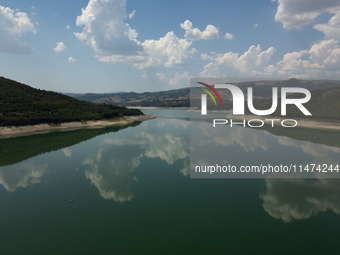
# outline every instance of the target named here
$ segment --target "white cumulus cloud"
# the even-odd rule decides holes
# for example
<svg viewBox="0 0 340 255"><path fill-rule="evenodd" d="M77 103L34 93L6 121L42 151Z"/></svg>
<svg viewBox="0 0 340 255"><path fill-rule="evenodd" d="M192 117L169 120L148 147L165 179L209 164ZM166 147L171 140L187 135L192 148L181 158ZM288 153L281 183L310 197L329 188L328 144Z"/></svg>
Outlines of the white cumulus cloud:
<svg viewBox="0 0 340 255"><path fill-rule="evenodd" d="M282 60L277 63L278 71L280 75L289 76L294 76L303 78L334 77L339 77L339 70L338 68L340 64L340 46L337 40L331 39L333 40L325 40L319 43L314 44L309 50L302 50L298 52L294 52L285 54Z"/></svg>
<svg viewBox="0 0 340 255"><path fill-rule="evenodd" d="M0 5L0 52L6 53L25 54L31 54L32 50L30 46L27 42L21 42L20 39L24 33L30 32L35 34L36 32L34 25L28 17L26 13L15 11L9 8Z"/></svg>
<svg viewBox="0 0 340 255"><path fill-rule="evenodd" d="M333 39L329 40L324 40L311 46L311 48L299 51L286 53L281 60L274 64L269 64L272 56L276 51L273 46L263 52L259 44L256 48L253 44L245 53L240 56L236 53L232 52L222 53L201 54L201 59L210 61L204 68L200 75L202 77L219 77L240 75L253 76L267 76L305 78L340 78L340 73L339 69L340 63L340 46L339 41Z"/></svg>
<svg viewBox="0 0 340 255"><path fill-rule="evenodd" d="M207 25L206 29L203 32L201 31L197 28L193 28L193 25L191 21L187 20L185 22L180 24L181 28L182 28L186 31L185 34L185 38L189 39L190 40L197 40L204 39L202 40L218 39L219 37L219 31L215 26L211 25Z"/></svg>
<svg viewBox="0 0 340 255"><path fill-rule="evenodd" d="M192 42L186 39L181 39L176 36L173 31L168 32L165 36L158 39L152 39L141 42L137 40L138 33L123 21L128 17L125 8L126 0L91 0L86 8L82 10L82 15L78 16L77 21L77 26L84 26L82 33L75 33L77 38L91 46L94 50L99 61L106 62L120 62L131 63L134 67L147 70L152 69L152 71L146 71L144 77L148 77L148 73L155 71L154 73L160 73L159 69L170 68L188 63L193 59L193 56L197 50L191 47ZM134 12L129 15L132 17Z"/></svg>
<svg viewBox="0 0 340 255"><path fill-rule="evenodd" d="M63 42L58 42L56 47L52 49L56 52L61 52L65 50L66 48L66 47Z"/></svg>
<svg viewBox="0 0 340 255"><path fill-rule="evenodd" d="M144 63L136 64L137 68L143 69L149 67L159 66L168 67L173 67L177 65L181 65L187 63L193 59L194 52L196 54L196 49L190 47L192 43L185 39L179 39L172 31L169 32L163 37L158 40L146 40L143 44L144 50L147 54L147 57Z"/></svg>
<svg viewBox="0 0 340 255"><path fill-rule="evenodd" d="M70 62L75 62L76 61L73 57L69 57L68 60Z"/></svg>
<svg viewBox="0 0 340 255"><path fill-rule="evenodd" d="M177 72L176 73L169 81L169 85L172 86L189 87L190 83L190 78L193 76L190 76L188 71L184 71L183 74L181 74Z"/></svg>
<svg viewBox="0 0 340 255"><path fill-rule="evenodd" d="M340 5L340 1L336 0L298 0L300 1L292 0L278 0L278 6L277 11L275 16L275 20L282 23L284 28L289 29L300 28L305 25L309 24L315 20L315 18L326 12L333 14L338 13ZM334 18L328 25L328 28L320 26L314 27L321 31L326 29L327 30L334 25L333 23L338 18Z"/></svg>
<svg viewBox="0 0 340 255"><path fill-rule="evenodd" d="M221 77L228 74L228 70L234 73L239 73L243 74L256 75L264 72L264 70L275 51L276 51L274 47L269 47L266 51L262 51L260 45L256 46L252 45L245 54L244 52L240 57L238 53L229 52L225 53L213 54L215 56L210 56L207 54L202 54L201 57L204 60L211 60L211 62L205 66L203 71L200 74L201 77Z"/></svg>
<svg viewBox="0 0 340 255"><path fill-rule="evenodd" d="M133 12L129 14L129 19L132 19L135 15L136 10L133 11Z"/></svg>
<svg viewBox="0 0 340 255"><path fill-rule="evenodd" d="M335 39L340 40L340 8L336 8L338 9L334 9L331 13L334 13L335 15L329 19L328 23L324 24L317 24L313 26L313 28L325 34L325 39Z"/></svg>
<svg viewBox="0 0 340 255"><path fill-rule="evenodd" d="M226 39L231 39L229 40L233 39L233 35L229 33L226 33L224 37Z"/></svg>
<svg viewBox="0 0 340 255"><path fill-rule="evenodd" d="M166 79L166 76L162 73L156 73L156 77L160 80L161 80L161 81Z"/></svg>
<svg viewBox="0 0 340 255"><path fill-rule="evenodd" d="M138 35L136 31L130 28L129 24L125 23L124 21L127 17L125 8L126 0L90 0L86 8L82 10L82 14L77 17L76 24L78 26L83 26L83 31L80 33L74 33L77 38L82 41L91 46L99 57L108 56L135 56L141 54L138 52L143 51L143 47L140 42L136 40Z"/></svg>
<svg viewBox="0 0 340 255"><path fill-rule="evenodd" d="M173 31L167 33L164 37L162 37L158 40L145 40L142 44L144 51L142 55L136 56L120 56L116 55L106 56L99 58L100 61L107 62L131 62L136 67L140 69L159 68L169 68L185 64L193 60L193 55L197 52L196 49L191 47L192 43L186 39L181 39L176 36Z"/></svg>

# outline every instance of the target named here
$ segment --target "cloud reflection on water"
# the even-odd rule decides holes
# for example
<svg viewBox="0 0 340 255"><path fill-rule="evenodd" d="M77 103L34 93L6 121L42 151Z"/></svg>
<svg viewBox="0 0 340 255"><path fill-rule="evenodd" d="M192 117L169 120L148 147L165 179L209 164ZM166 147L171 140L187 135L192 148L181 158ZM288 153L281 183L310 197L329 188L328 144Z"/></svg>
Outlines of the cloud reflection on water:
<svg viewBox="0 0 340 255"><path fill-rule="evenodd" d="M326 132L320 132L321 135L317 139L319 143L309 142L315 140L313 136L319 134L316 130L312 132L303 132L303 130L298 130L303 136L303 140L298 140L287 137L293 134L291 130L282 129L273 131L281 134L277 135L265 130L246 128L238 126L233 127L221 126L212 127L212 123L207 121L196 122L192 121L190 129L191 133L191 139L190 143L191 149L191 172L194 177L204 177L208 178L215 177L222 177L226 178L230 177L223 173L214 173L214 176L202 173L195 173L195 166L210 166L231 164L237 167L242 166L256 166L269 164L273 166L288 165L304 165L313 163L320 164L340 164L340 147L332 146L322 144L322 139L329 143L330 139ZM316 177L322 177L317 173L311 173L303 172L296 174L289 174L278 176L274 176L284 178L291 177L295 178ZM250 174L246 173L236 172L232 178L248 178L253 177L264 178L254 173ZM333 173L323 173L323 178L335 177ZM336 178L340 178L339 173Z"/></svg>
<svg viewBox="0 0 340 255"><path fill-rule="evenodd" d="M182 131L188 128L188 124L181 120L168 119L166 120L159 120L157 125L153 127L147 126L148 122L143 127L148 127L125 138L116 137L112 138L104 138L101 143L98 153L89 157L83 161L83 164L90 166L90 170L85 171L86 177L91 180L91 183L96 186L103 198L121 202L129 201L134 197L134 193L131 187L133 181L139 183L133 171L140 166L140 161L142 157L153 158L158 158L166 162L167 164L172 165L178 160L184 160L184 167L178 171L185 176L189 174L189 140L187 136L183 135ZM172 132L166 132L170 125ZM181 131L174 132L179 129Z"/></svg>
<svg viewBox="0 0 340 255"><path fill-rule="evenodd" d="M85 171L86 178L90 179L92 184L97 187L102 197L106 199L111 199L122 202L131 200L134 196L131 186L131 184L134 178L133 171L140 163L138 159L139 155L144 151L140 146L135 146L130 144L113 146L109 144L104 143L96 155L85 160L83 163L90 166L91 170Z"/></svg>
<svg viewBox="0 0 340 255"><path fill-rule="evenodd" d="M42 177L46 170L47 164L40 165L36 164L31 160L29 160L13 165L0 168L0 183L4 186L6 190L11 192L15 191L18 187L26 187L29 185L40 183Z"/></svg>
<svg viewBox="0 0 340 255"><path fill-rule="evenodd" d="M277 219L281 219L285 222L289 222L293 220L307 219L320 212L324 212L330 210L337 214L340 214L340 179L318 179L313 181L301 179L268 179L266 181L267 191L259 196L263 201L263 208L269 215Z"/></svg>

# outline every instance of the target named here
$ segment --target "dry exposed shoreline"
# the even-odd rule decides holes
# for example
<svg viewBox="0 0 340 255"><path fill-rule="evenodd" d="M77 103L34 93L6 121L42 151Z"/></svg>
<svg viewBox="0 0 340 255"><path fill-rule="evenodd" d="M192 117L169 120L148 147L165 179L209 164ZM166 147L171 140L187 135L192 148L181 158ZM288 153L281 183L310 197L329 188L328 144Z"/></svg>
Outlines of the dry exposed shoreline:
<svg viewBox="0 0 340 255"><path fill-rule="evenodd" d="M132 107L131 108L136 109L180 109L184 110L182 109L188 109L189 111L190 107L155 107L151 106L149 107L137 106L131 106ZM128 108L129 108L131 107L129 106Z"/></svg>
<svg viewBox="0 0 340 255"><path fill-rule="evenodd" d="M144 114L145 115L134 116L130 116L122 118L115 120L101 120L97 121L75 122L63 123L55 125L53 124L42 124L23 126L12 126L0 127L0 138L6 138L16 136L22 136L26 135L48 133L46 132L57 130L66 131L79 129L84 128L100 128L113 125L123 125L130 124L136 121L143 121L156 118L155 116Z"/></svg>
<svg viewBox="0 0 340 255"><path fill-rule="evenodd" d="M327 129L340 130L340 123L324 122L302 119L295 118L295 119L298 123L297 127L309 128L316 129ZM285 118L267 116L265 117L248 115L238 116L232 115L231 113L225 117L228 119L244 120L248 121L252 119L260 119L264 121L267 119L280 119L280 121L276 121L275 120L274 125L281 125L281 121ZM264 122L266 123L271 125L271 122ZM292 125L295 123L291 122L291 123L287 125Z"/></svg>
<svg viewBox="0 0 340 255"><path fill-rule="evenodd" d="M340 130L340 123L332 122L319 121L315 120L305 119L294 118L298 123L297 127L307 128L318 129L325 129ZM252 119L259 119L263 120L266 124L270 124L271 126L271 122L265 121L267 119L280 119L280 121L276 121L275 120L274 125L281 125L281 121L285 118L280 117L266 116L265 117L250 115L232 115L232 110L222 110L220 111L216 110L208 111L210 112L219 113L223 113L227 114L226 119L244 120L248 121ZM188 111L200 112L200 110L196 109L192 109ZM288 125L293 125L293 123L289 123Z"/></svg>

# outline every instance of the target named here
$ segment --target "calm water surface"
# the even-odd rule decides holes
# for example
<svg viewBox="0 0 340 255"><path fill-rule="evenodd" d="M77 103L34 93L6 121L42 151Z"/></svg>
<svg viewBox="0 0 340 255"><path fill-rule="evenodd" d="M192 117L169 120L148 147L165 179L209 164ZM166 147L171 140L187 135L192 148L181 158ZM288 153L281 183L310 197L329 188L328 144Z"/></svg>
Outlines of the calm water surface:
<svg viewBox="0 0 340 255"><path fill-rule="evenodd" d="M144 112L161 117L125 127L50 133L50 134L0 140L0 254L158 254L340 254L340 179L189 179L189 141L189 113L185 110L144 110ZM235 151L252 155L263 155L270 152L273 143L279 140L277 151L283 154L294 152L295 157L308 158L329 155L335 159L339 152L338 141L324 136L324 142L315 140L312 134L299 141L288 135L274 134L265 131L240 128L233 136L233 142L228 145ZM241 137L254 137L254 143L245 144Z"/></svg>

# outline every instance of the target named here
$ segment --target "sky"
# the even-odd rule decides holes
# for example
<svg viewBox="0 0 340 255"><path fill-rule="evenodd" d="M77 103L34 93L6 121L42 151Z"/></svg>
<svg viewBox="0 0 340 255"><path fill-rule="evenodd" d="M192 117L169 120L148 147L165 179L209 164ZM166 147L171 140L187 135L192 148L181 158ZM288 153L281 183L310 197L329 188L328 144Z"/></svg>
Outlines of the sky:
<svg viewBox="0 0 340 255"><path fill-rule="evenodd" d="M161 91L189 87L190 77L201 78L287 78L340 79L340 0L258 0L214 0L210 1L182 0L163 1L155 0L63 0L56 1L44 0L0 0L0 76L15 80L36 88L61 92L92 93Z"/></svg>

